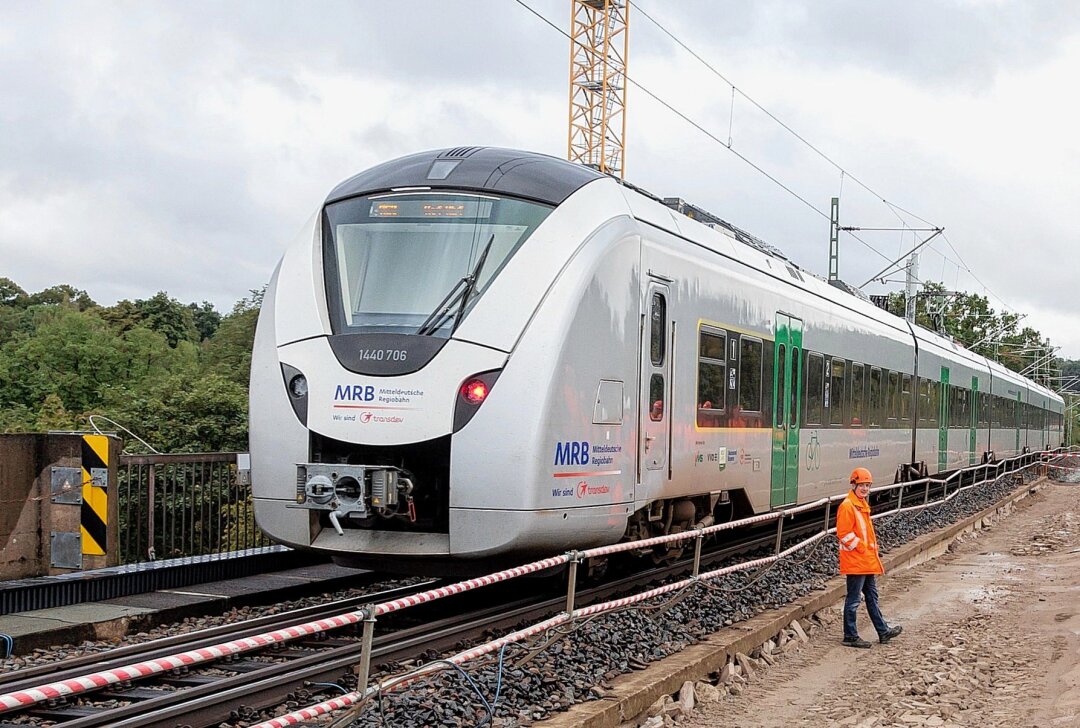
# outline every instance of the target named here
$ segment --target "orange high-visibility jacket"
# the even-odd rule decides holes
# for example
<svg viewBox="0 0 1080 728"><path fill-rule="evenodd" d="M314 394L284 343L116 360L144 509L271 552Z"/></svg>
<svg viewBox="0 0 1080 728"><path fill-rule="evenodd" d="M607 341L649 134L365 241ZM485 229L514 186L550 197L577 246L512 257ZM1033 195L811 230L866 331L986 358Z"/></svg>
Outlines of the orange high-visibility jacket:
<svg viewBox="0 0 1080 728"><path fill-rule="evenodd" d="M837 509L836 534L839 541L839 551L840 573L845 575L884 574L884 569L878 553L878 546L871 518L870 505L851 491Z"/></svg>

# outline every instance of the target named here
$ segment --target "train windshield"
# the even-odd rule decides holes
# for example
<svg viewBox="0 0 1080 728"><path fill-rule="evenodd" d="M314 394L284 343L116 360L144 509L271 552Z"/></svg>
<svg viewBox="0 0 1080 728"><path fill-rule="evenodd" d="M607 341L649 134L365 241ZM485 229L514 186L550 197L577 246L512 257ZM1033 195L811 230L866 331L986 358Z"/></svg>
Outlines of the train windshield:
<svg viewBox="0 0 1080 728"><path fill-rule="evenodd" d="M326 206L324 253L327 290L335 331L357 333L420 333L448 337L518 249L552 210L549 206L490 195L425 191L421 193L395 193L350 199Z"/></svg>

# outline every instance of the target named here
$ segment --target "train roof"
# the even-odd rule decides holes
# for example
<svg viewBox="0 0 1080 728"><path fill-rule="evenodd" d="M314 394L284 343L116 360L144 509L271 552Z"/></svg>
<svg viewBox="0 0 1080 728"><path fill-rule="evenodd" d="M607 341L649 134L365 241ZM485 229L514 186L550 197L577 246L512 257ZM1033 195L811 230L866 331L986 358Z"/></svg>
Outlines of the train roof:
<svg viewBox="0 0 1080 728"><path fill-rule="evenodd" d="M607 176L595 170L547 155L501 148L472 146L427 151L392 160L355 175L336 186L325 200L327 204L351 197L405 188L466 190L506 194L554 205L558 205L585 184Z"/></svg>
<svg viewBox="0 0 1080 728"><path fill-rule="evenodd" d="M1044 394L1056 401L1062 401L1059 395L1032 380L964 347L953 339L907 321L877 306L861 291L845 284L837 285L796 265L778 249L702 209L677 198L661 199L632 185L624 184L628 193L628 201L635 215L650 223L752 267L787 285L794 286L909 336L913 334L919 340L947 352L953 357L989 371L996 377ZM671 217L676 213L682 213L676 217L691 219L696 225L688 225ZM731 244L740 242L744 247L740 251Z"/></svg>

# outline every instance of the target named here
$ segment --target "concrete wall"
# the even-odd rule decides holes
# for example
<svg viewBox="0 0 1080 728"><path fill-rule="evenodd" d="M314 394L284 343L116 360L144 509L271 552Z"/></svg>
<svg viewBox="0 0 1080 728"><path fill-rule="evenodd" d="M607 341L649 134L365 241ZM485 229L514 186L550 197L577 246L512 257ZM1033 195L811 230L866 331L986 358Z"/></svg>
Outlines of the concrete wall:
<svg viewBox="0 0 1080 728"><path fill-rule="evenodd" d="M5 580L75 571L81 568L59 568L53 565L53 533L81 535L82 509L81 505L83 440L81 434L0 434L0 580ZM119 440L109 437L108 480L106 491L108 498L108 513L106 533L106 555L83 553L81 536L73 551L69 540L67 551L68 558L74 553L83 570L115 565L118 561L118 510L116 466L119 456ZM54 503L53 467L71 467L74 477L68 479L68 490L78 503Z"/></svg>

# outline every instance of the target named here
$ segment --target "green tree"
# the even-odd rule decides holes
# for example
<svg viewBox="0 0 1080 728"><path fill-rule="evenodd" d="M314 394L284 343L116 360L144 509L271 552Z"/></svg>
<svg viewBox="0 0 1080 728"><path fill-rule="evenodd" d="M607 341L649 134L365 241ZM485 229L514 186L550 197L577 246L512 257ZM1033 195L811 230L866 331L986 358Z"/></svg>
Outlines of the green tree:
<svg viewBox="0 0 1080 728"><path fill-rule="evenodd" d="M247 445L247 388L250 354L262 291L253 291L222 319L208 302L184 305L163 291L150 298L100 307L86 293L67 285L56 285L29 297L15 282L0 278L0 431L35 431L85 428L88 416L101 413L132 429L162 451L196 451L245 449Z"/></svg>
<svg viewBox="0 0 1080 728"><path fill-rule="evenodd" d="M118 333L124 333L144 323L145 316L138 306L130 300L124 299L109 307L102 308L99 312L99 316L108 323Z"/></svg>
<svg viewBox="0 0 1080 728"><path fill-rule="evenodd" d="M69 412L82 413L100 402L103 386L120 379L124 373L125 356L117 346L115 337L104 322L92 313L66 307L32 306L28 311L31 315L31 332L18 334L0 347L0 408L21 405L38 410L49 394L56 394Z"/></svg>
<svg viewBox="0 0 1080 728"><path fill-rule="evenodd" d="M37 413L20 403L7 406L0 406L0 433L14 433L38 431L37 424Z"/></svg>
<svg viewBox="0 0 1080 728"><path fill-rule="evenodd" d="M99 412L123 424L158 449L167 452L241 450L247 448L247 392L244 386L214 373L189 372L150 382L145 387L118 388L110 392Z"/></svg>
<svg viewBox="0 0 1080 728"><path fill-rule="evenodd" d="M77 420L65 407L60 397L54 393L50 393L44 399L37 416L34 429L38 431L67 430L77 429Z"/></svg>
<svg viewBox="0 0 1080 728"><path fill-rule="evenodd" d="M248 297L239 301L235 304L231 313L223 319L215 335L204 345L203 358L207 368L246 387L248 383L254 335L263 293L261 290L253 290Z"/></svg>
<svg viewBox="0 0 1080 728"><path fill-rule="evenodd" d="M28 305L40 305L73 307L80 311L86 311L97 306L85 290L77 289L67 284L60 284L45 289L28 297Z"/></svg>
<svg viewBox="0 0 1080 728"><path fill-rule="evenodd" d="M192 312L195 326L199 333L199 340L204 341L212 337L221 323L222 319L221 314L216 311L211 303L204 300L200 306L194 303L189 304L188 307Z"/></svg>
<svg viewBox="0 0 1080 728"><path fill-rule="evenodd" d="M0 277L0 306L7 307L25 308L28 302L28 297L26 291L9 278L4 277Z"/></svg>
<svg viewBox="0 0 1080 728"><path fill-rule="evenodd" d="M149 328L164 334L170 346L175 348L181 341L199 342L199 335L192 310L175 299L162 290L150 298L136 301L135 306L143 316L142 323Z"/></svg>

